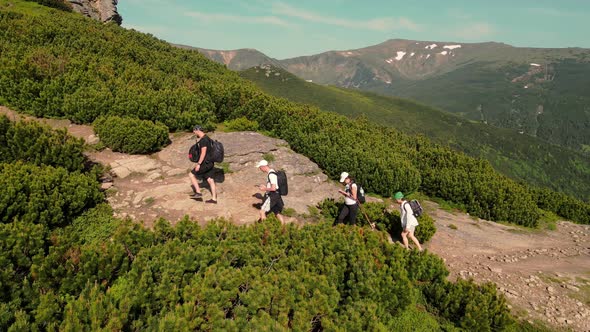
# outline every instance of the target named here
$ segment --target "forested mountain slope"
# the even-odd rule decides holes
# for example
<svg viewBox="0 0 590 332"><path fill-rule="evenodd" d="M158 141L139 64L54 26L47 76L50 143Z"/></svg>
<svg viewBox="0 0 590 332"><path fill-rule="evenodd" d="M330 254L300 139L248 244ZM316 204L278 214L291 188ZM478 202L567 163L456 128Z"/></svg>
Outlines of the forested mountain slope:
<svg viewBox="0 0 590 332"><path fill-rule="evenodd" d="M568 193L586 200L590 200L590 156L548 143L530 136L520 134L514 130L498 128L473 121L408 100L392 97L386 97L370 93L306 82L285 70L269 65L264 65L240 72L241 76L254 82L266 92L298 102L310 104L325 110L353 117L366 116L370 121L395 128L407 134L421 134L440 144L446 145L472 156L487 159L494 168L514 179Z"/></svg>

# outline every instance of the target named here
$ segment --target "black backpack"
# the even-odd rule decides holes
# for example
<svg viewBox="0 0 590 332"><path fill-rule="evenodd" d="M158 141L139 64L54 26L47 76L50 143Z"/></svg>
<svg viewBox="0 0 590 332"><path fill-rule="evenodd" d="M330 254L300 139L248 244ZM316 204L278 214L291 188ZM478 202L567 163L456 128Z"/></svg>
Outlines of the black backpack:
<svg viewBox="0 0 590 332"><path fill-rule="evenodd" d="M223 162L224 158L224 147L222 143L216 140L213 140L211 144L211 152L209 155L212 162L220 163Z"/></svg>
<svg viewBox="0 0 590 332"><path fill-rule="evenodd" d="M420 204L417 200L412 200L408 202L407 202L410 206L415 217L420 217L423 213L423 209Z"/></svg>
<svg viewBox="0 0 590 332"><path fill-rule="evenodd" d="M288 195L288 186L287 177L285 171L281 170L277 171L269 172L269 175L273 174L277 175L278 188L278 192L281 196L285 196Z"/></svg>
<svg viewBox="0 0 590 332"><path fill-rule="evenodd" d="M356 182L357 187L357 199L360 204L361 202L361 204L366 202L365 192L362 186L357 183ZM351 187L354 182L352 182L351 185Z"/></svg>
<svg viewBox="0 0 590 332"><path fill-rule="evenodd" d="M195 143L195 144L191 146L188 153L188 157L191 162L195 162L195 163L199 161L200 150L197 143Z"/></svg>

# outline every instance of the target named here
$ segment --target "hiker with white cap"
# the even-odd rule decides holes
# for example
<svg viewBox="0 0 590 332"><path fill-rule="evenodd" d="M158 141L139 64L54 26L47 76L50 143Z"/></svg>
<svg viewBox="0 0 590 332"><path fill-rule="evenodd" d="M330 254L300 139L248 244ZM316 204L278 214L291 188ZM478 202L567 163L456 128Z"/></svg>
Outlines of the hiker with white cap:
<svg viewBox="0 0 590 332"><path fill-rule="evenodd" d="M356 220L359 208L357 193L358 187L351 176L346 172L342 172L340 178L341 183L345 184L345 191L339 190L339 191L344 197L345 203L340 212L336 223L344 223L345 218L347 220L346 224L352 225L356 225Z"/></svg>
<svg viewBox="0 0 590 332"><path fill-rule="evenodd" d="M260 220L266 220L266 214L271 212L274 213L281 223L284 223L284 219L282 213L284 206L282 198L279 191L279 186L277 172L269 166L268 161L262 160L255 165L259 170L267 174L267 181L266 185L260 185L259 189L265 193L263 202L260 209Z"/></svg>
<svg viewBox="0 0 590 332"><path fill-rule="evenodd" d="M396 192L393 197L400 206L401 217L402 231L401 235L403 244L409 250L408 237L414 242L418 249L418 250L422 251L422 248L418 240L414 235L415 229L419 224L410 205L408 201L404 200L404 196L402 192Z"/></svg>

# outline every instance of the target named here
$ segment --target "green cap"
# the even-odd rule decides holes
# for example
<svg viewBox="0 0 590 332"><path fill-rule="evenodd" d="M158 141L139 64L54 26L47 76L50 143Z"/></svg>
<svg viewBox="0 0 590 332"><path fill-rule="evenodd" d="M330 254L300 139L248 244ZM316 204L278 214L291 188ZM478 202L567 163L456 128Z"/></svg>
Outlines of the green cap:
<svg viewBox="0 0 590 332"><path fill-rule="evenodd" d="M404 196L402 192L396 192L393 197L395 198L393 199L402 199Z"/></svg>

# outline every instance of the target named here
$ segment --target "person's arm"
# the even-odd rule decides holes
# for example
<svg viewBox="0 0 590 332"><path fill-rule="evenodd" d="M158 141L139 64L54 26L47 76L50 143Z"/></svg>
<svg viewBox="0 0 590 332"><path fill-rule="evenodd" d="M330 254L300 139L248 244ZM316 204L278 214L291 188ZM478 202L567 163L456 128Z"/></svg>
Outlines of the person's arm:
<svg viewBox="0 0 590 332"><path fill-rule="evenodd" d="M203 146L201 149L200 155L198 163L199 165L202 164L205 158L207 150L207 146Z"/></svg>
<svg viewBox="0 0 590 332"><path fill-rule="evenodd" d="M268 177L269 181L271 184L271 186L269 187L262 185L260 186L260 190L263 191L271 191L273 192L277 190L277 185L278 179L276 175L277 174L269 174Z"/></svg>

